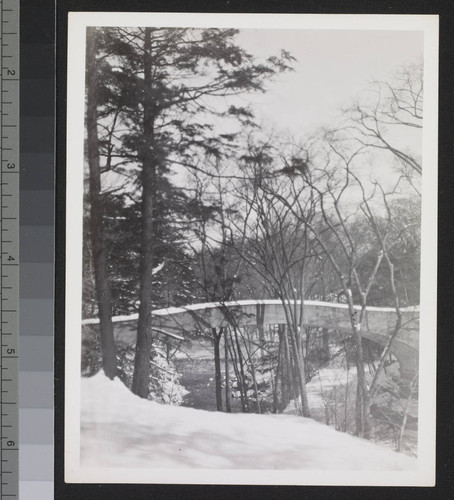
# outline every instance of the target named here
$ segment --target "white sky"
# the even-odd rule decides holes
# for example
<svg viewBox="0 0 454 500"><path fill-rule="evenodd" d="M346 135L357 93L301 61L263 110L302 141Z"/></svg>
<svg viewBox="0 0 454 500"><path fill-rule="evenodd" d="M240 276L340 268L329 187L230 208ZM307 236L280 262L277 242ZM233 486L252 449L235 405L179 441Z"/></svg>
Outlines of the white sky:
<svg viewBox="0 0 454 500"><path fill-rule="evenodd" d="M271 129L286 133L297 141L310 135L322 126L335 126L340 119L342 109L348 108L359 95L370 97L371 84L374 80L389 81L404 66L423 60L424 48L424 35L422 31L366 30L246 29L241 29L236 41L240 46L261 60L280 53L281 49L287 50L296 60L293 64L294 71L282 73L268 83L266 94L254 93L235 97L233 102L237 105L247 105L252 103L257 122L266 130ZM421 149L421 131L417 129L405 130L393 128L391 137L394 144L418 153ZM372 177L391 188L396 180L393 174L394 157L390 155L385 163L381 162L378 169L369 161ZM223 121L217 124L226 132L232 131ZM186 174L182 174L183 183L187 182ZM236 122L232 130L238 130ZM178 177L174 177L172 181L177 182Z"/></svg>
<svg viewBox="0 0 454 500"><path fill-rule="evenodd" d="M423 31L395 31L373 30L356 31L348 30L268 30L250 29L241 31L238 40L239 44L253 54L261 58L276 55L283 49L287 50L298 60L294 65L295 71L280 75L277 81L270 82L268 94L251 97L257 103L256 114L269 124L274 123L281 129L289 128L294 135L305 134L311 129L320 125L325 125L337 115L342 107L347 107L360 92L368 88L370 82L374 80L386 80L402 66L413 62L423 57Z"/></svg>

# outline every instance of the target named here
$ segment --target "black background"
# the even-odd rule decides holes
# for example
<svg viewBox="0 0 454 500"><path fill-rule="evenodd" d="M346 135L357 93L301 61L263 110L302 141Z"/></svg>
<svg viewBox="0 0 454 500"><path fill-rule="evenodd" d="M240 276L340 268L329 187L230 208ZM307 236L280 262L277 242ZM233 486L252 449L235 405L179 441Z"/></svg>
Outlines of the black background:
<svg viewBox="0 0 454 500"><path fill-rule="evenodd" d="M453 455L454 411L453 371L454 359L454 337L452 312L454 308L454 240L453 236L454 216L454 147L453 106L454 78L453 52L454 40L454 12L452 1L399 1L349 1L295 1L291 0L269 1L223 1L189 0L185 1L93 0L57 0L56 9L53 1L44 0L21 0L21 44L53 44L55 31L57 35L56 82L57 105L56 110L57 136L56 161L56 243L55 384L55 499L113 499L206 498L291 499L295 498L360 499L388 498L395 499L454 499L454 459ZM166 485L138 485L64 484L64 292L65 190L65 157L66 53L67 11L96 11L206 12L233 13L240 12L265 13L419 14L434 14L440 16L439 160L438 339L437 414L437 467L435 488L330 487ZM39 63L22 49L21 74L28 71L53 75L55 70L52 52L44 54Z"/></svg>

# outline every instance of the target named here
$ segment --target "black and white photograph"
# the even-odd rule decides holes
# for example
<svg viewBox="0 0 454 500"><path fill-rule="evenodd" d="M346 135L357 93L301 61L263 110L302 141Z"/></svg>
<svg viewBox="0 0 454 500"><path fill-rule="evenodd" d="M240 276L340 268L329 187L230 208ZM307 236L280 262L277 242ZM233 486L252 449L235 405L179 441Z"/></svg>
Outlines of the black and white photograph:
<svg viewBox="0 0 454 500"><path fill-rule="evenodd" d="M437 129L438 20L436 16L91 13L70 13L68 28L65 428L65 477L67 482L432 486L435 480Z"/></svg>

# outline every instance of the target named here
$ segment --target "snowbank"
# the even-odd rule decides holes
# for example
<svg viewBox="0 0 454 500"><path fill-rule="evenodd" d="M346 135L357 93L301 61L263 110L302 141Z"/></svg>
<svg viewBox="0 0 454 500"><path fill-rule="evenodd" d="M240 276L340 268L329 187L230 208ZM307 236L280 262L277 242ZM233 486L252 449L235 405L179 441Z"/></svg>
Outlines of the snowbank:
<svg viewBox="0 0 454 500"><path fill-rule="evenodd" d="M161 468L250 469L325 470L388 471L414 470L417 463L415 459L380 447L370 442L341 433L310 419L284 415L259 415L229 414L162 405L135 397L119 380L111 381L100 373L93 377L82 379L81 436L81 467Z"/></svg>

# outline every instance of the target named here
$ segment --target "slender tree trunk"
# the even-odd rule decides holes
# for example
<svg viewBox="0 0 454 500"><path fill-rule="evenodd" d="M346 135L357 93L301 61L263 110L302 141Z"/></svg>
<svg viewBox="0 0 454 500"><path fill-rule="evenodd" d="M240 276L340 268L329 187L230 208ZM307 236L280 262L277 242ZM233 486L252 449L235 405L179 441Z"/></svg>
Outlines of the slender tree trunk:
<svg viewBox="0 0 454 500"><path fill-rule="evenodd" d="M322 362L326 364L330 359L329 335L329 332L327 328L322 328Z"/></svg>
<svg viewBox="0 0 454 500"><path fill-rule="evenodd" d="M349 378L350 368L349 355L345 339L345 335L342 333L342 341L345 353L346 367L347 374L346 379L345 393L344 408L344 432L348 432L348 416L349 394Z"/></svg>
<svg viewBox="0 0 454 500"><path fill-rule="evenodd" d="M288 332L289 330L288 325L283 325L283 334L285 351L284 353L285 357L286 373L287 373L286 380L288 385L289 393L289 398L293 398L296 402L300 394L299 390L299 386L294 365L294 360L291 352Z"/></svg>
<svg viewBox="0 0 454 500"><path fill-rule="evenodd" d="M244 395L244 400L246 412L250 411L249 410L247 391L246 380L244 372L244 366L243 357L239 341L237 328L235 326L234 328L235 340L236 344L238 360L238 364L239 370L241 377L241 382L242 392Z"/></svg>
<svg viewBox="0 0 454 500"><path fill-rule="evenodd" d="M291 389L289 361L289 348L285 331L285 325L280 324L278 327L279 344L278 357L278 362L276 374L275 388L276 396L276 407L281 411L287 407L291 399ZM277 403L278 399L277 399L279 376L280 374L281 398L280 404Z"/></svg>
<svg viewBox="0 0 454 500"><path fill-rule="evenodd" d="M306 382L305 354L303 346L304 316L304 301L305 293L304 272L301 276L300 289L301 303L300 307L299 320L298 324L295 329L296 343L298 349L299 363L298 363L300 375L302 408L304 417L310 417L310 410L308 400Z"/></svg>
<svg viewBox="0 0 454 500"><path fill-rule="evenodd" d="M229 413L231 412L230 385L229 366L229 349L228 330L224 328L224 349L225 371L225 400L226 412Z"/></svg>
<svg viewBox="0 0 454 500"><path fill-rule="evenodd" d="M362 341L361 326L361 321L362 313L358 319L358 312L354 307L351 291L344 282L342 283L348 303L349 313L351 326L353 331L353 335L355 347L355 360L357 377L356 406L355 407L356 435L369 439L370 435L370 398L369 391L367 387L364 366L364 355Z"/></svg>
<svg viewBox="0 0 454 500"><path fill-rule="evenodd" d="M364 357L362 345L362 337L358 325L355 329L356 358L357 378L357 388L356 409L355 413L356 417L356 432L359 437L370 438L370 420L369 416L370 412L370 401L369 392L367 387L364 366Z"/></svg>
<svg viewBox="0 0 454 500"><path fill-rule="evenodd" d="M282 392L283 404L284 408L287 406L292 398L291 368L290 353L290 349L286 332L286 325L279 325L282 329L280 332L282 343L283 341L282 362ZM297 397L297 395L294 391L293 398Z"/></svg>
<svg viewBox="0 0 454 500"><path fill-rule="evenodd" d="M298 321L296 309L293 319L291 313L284 303L284 310L286 315L288 336L292 350L293 358L293 367L294 379L296 382L301 402L302 415L305 417L310 417L310 411L308 403L305 376L305 368L301 337L300 336L301 332L298 332L298 327L301 321L302 323L302 313L300 313L300 321Z"/></svg>
<svg viewBox="0 0 454 500"><path fill-rule="evenodd" d="M264 351L263 346L266 342L265 338L264 327L264 319L265 305L261 304L257 304L256 309L256 319L258 335L260 347L260 352L262 356L264 355Z"/></svg>
<svg viewBox="0 0 454 500"><path fill-rule="evenodd" d="M277 359L276 373L275 374L273 388L273 410L276 414L278 410L278 399L279 379L280 373L282 369L282 362L281 364L282 356L282 342L279 335L279 343ZM281 375L281 383L283 387L282 379ZM283 400L283 398L280 399Z"/></svg>
<svg viewBox="0 0 454 500"><path fill-rule="evenodd" d="M98 303L100 326L100 339L103 369L107 377L113 379L117 373L116 359L112 320L112 300L108 280L106 251L103 222L103 209L100 195L101 191L101 178L99 156L99 145L97 124L97 91L98 87L96 57L96 30L89 30L87 38L87 114L86 118L87 130L87 149L89 169L90 199L90 226L96 294Z"/></svg>
<svg viewBox="0 0 454 500"><path fill-rule="evenodd" d="M230 356L232 360L236 378L237 380L237 384L240 395L241 404L243 413L246 413L247 409L245 396L244 393L244 384L242 379L242 375L239 369L239 364L235 348L235 344L231 335L231 341L228 346L230 352Z"/></svg>
<svg viewBox="0 0 454 500"><path fill-rule="evenodd" d="M285 330L285 325L279 325L279 333L280 343L282 343L282 355L281 362L282 368L281 372L282 402L282 409L285 409L290 402L291 398L291 384L290 377L291 373L290 366L290 358L288 341Z"/></svg>
<svg viewBox="0 0 454 500"><path fill-rule="evenodd" d="M260 414L262 413L261 409L261 405L260 403L258 386L256 376L254 362L247 344L248 339L244 344L245 344L246 355L247 354L251 369L252 382L253 382L257 405L258 413Z"/></svg>
<svg viewBox="0 0 454 500"><path fill-rule="evenodd" d="M153 154L153 137L154 125L151 66L151 33L150 28L146 28L144 46L144 91L143 106L144 110L143 131L143 149L141 153L142 165L142 230L141 253L141 276L139 297L140 302L135 361L132 388L132 392L143 398L147 398L149 394L150 366L150 359L152 343L152 273L154 261L153 246L153 225L154 195L156 187L156 160Z"/></svg>
<svg viewBox="0 0 454 500"><path fill-rule="evenodd" d="M220 351L220 342L222 335L222 326L217 334L216 328L212 328L212 332L214 347L214 353L215 375L215 385L216 399L217 411L222 411L222 378L221 374Z"/></svg>
<svg viewBox="0 0 454 500"><path fill-rule="evenodd" d="M403 416L402 423L400 427L399 434L396 451L401 452L402 443L407 422L408 416L411 400L415 391L417 383L418 377L418 371L413 378L410 384L410 391L406 403L404 410Z"/></svg>
<svg viewBox="0 0 454 500"><path fill-rule="evenodd" d="M300 392L302 408L302 412L304 417L310 417L310 410L308 400L306 384L305 367L304 356L302 346L302 342L295 339L296 349L297 357L296 355L295 365L297 368L297 373L298 379L300 386Z"/></svg>

